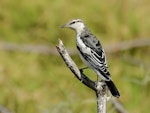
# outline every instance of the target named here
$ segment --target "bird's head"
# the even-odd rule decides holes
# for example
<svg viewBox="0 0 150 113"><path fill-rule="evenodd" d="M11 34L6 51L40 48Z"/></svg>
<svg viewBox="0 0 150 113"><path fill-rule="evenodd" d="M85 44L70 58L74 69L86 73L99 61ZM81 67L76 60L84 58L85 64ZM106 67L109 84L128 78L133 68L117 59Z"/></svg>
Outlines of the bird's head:
<svg viewBox="0 0 150 113"><path fill-rule="evenodd" d="M60 27L63 28L70 28L76 31L76 32L80 32L84 29L85 25L81 19L74 19L70 21L69 22L62 26Z"/></svg>

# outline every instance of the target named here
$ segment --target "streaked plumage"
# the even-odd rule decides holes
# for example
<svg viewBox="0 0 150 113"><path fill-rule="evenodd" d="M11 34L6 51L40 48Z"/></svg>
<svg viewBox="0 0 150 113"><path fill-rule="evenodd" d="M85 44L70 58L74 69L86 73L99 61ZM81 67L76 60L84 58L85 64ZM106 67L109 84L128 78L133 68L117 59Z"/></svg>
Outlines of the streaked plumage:
<svg viewBox="0 0 150 113"><path fill-rule="evenodd" d="M72 20L63 26L62 26L63 28L66 27L70 28L76 31L76 45L79 52L80 56L82 60L86 65L94 70L97 74L98 75L104 80L113 96L117 97L121 96L120 95L116 87L112 81L111 78L107 65L106 57L105 54L104 50L101 45L100 41L94 36L86 26L81 19L75 19L73 20Z"/></svg>

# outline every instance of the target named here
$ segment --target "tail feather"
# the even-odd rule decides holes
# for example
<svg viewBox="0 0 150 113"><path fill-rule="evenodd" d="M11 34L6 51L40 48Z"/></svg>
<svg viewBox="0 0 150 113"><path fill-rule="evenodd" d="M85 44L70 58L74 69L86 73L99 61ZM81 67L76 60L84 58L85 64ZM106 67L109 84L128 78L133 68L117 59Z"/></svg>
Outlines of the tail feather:
<svg viewBox="0 0 150 113"><path fill-rule="evenodd" d="M105 82L108 87L110 91L113 96L119 98L120 96L119 92L112 80L108 81L105 81Z"/></svg>

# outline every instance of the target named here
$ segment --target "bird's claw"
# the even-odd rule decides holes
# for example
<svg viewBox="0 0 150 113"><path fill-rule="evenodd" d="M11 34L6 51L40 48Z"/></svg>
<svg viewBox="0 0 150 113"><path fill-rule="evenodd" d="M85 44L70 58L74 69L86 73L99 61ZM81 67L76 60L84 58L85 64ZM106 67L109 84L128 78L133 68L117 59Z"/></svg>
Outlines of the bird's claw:
<svg viewBox="0 0 150 113"><path fill-rule="evenodd" d="M83 69L82 68L78 70L81 71L79 72L83 73Z"/></svg>
<svg viewBox="0 0 150 113"><path fill-rule="evenodd" d="M84 68L79 69L82 74L83 72L83 70L88 69L88 67L84 67Z"/></svg>

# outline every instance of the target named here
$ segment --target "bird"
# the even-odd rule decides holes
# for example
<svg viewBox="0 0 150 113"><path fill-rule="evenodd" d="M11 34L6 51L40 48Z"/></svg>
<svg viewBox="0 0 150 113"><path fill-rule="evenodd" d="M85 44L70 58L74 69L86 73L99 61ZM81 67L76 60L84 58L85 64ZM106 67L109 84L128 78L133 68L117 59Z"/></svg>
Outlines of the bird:
<svg viewBox="0 0 150 113"><path fill-rule="evenodd" d="M100 42L96 37L96 36L92 34L92 33L83 21L84 20L78 19L74 19L61 26L61 28L69 28L75 31L76 33L76 45L79 52L80 57L83 62L84 63L88 66L86 67L93 69L96 74L105 82L108 88L113 96L119 98L120 96L120 94L117 88L111 78L111 76L108 68L107 63L105 52Z"/></svg>

